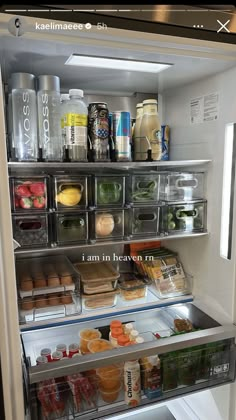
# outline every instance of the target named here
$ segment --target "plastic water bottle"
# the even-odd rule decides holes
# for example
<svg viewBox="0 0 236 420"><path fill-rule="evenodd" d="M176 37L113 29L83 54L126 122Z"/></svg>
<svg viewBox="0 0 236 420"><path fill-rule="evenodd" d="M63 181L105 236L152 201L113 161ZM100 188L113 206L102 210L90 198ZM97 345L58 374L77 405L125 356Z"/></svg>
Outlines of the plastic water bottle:
<svg viewBox="0 0 236 420"><path fill-rule="evenodd" d="M35 77L33 74L25 73L13 73L11 76L11 82L12 94L11 98L12 106L12 155L20 161L37 161L38 157L38 148L37 125L37 111L35 85Z"/></svg>
<svg viewBox="0 0 236 420"><path fill-rule="evenodd" d="M42 152L42 158L47 161L62 161L63 153L63 147L61 131L61 127L60 92L60 81L59 77L50 75L42 75L38 77L38 91L37 95L38 107L39 140L39 145Z"/></svg>
<svg viewBox="0 0 236 420"><path fill-rule="evenodd" d="M71 89L69 92L70 100L66 102L65 109L65 121L66 143L66 147L69 159L72 161L87 161L87 136L88 114L88 110L86 105L82 99L83 97L83 90L77 89Z"/></svg>
<svg viewBox="0 0 236 420"><path fill-rule="evenodd" d="M60 113L61 117L61 131L62 139L64 154L65 155L66 137L65 121L66 107L67 102L70 99L69 94L61 94L61 107L60 105L61 111Z"/></svg>

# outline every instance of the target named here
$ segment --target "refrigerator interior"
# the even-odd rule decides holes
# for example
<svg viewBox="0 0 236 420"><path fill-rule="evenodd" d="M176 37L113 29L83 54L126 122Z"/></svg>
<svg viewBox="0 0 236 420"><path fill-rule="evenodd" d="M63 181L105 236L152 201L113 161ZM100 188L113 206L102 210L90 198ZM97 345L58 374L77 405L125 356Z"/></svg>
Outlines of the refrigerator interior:
<svg viewBox="0 0 236 420"><path fill-rule="evenodd" d="M29 18L30 30L23 37L17 38L7 35L7 15L1 15L1 27L3 34L0 45L3 84L7 86L8 75L14 71L38 74L57 74L61 79L63 92L73 88L84 89L87 103L98 100L107 101L113 111L118 108L129 110L134 119L136 103L152 96L158 97L161 122L171 126L170 159L175 160L210 159L211 163L207 167L207 227L209 235L201 237L163 240L163 245L178 252L186 270L194 276L193 297L202 301L213 319L215 310L231 324L235 321L235 237L233 233L231 261L220 257L222 192L223 182L223 163L225 135L225 125L236 120L236 101L233 88L236 74L236 51L233 45L226 48L219 44L196 41L188 41L177 38L138 33L130 31L112 30L106 36L93 30L89 34L81 33L78 43L78 36L69 34L49 34L37 33L32 29L36 20ZM120 72L114 70L94 69L65 66L64 62L72 53L146 60L160 61L174 64L171 68L156 76L149 74L147 78L141 73ZM217 108L218 118L213 121L192 124L190 120L190 104L192 99L202 97L213 93L219 93ZM230 407L230 386L226 386L211 391L222 419L228 419ZM5 295L15 300L13 304L15 323L12 328L16 331L17 315L14 272L7 288L11 287L11 292ZM85 249L85 255L93 254L112 253L107 246ZM81 249L67 251L67 255L75 262L81 255ZM123 255L124 251L123 245L116 245L114 249L117 255ZM7 217L9 231L11 231L11 221ZM6 155L2 160L6 168ZM10 209L9 201L6 205L6 211ZM1 136L2 145L6 139ZM11 244L8 244L10 252L12 252ZM6 196L7 185L3 194ZM191 405L191 395L189 399Z"/></svg>

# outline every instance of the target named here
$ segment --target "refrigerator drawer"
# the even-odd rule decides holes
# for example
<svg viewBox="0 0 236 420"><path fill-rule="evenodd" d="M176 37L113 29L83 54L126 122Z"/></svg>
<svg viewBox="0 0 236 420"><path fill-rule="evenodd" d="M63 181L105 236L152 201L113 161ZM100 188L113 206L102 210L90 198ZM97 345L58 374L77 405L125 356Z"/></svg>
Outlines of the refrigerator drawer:
<svg viewBox="0 0 236 420"><path fill-rule="evenodd" d="M59 211L85 209L88 205L88 176L53 176L52 182L53 200L53 208Z"/></svg>
<svg viewBox="0 0 236 420"><path fill-rule="evenodd" d="M28 213L24 215L16 214L12 214L13 238L23 247L33 247L37 246L42 247L47 246L49 242L48 215L47 213L35 214L30 214Z"/></svg>
<svg viewBox="0 0 236 420"><path fill-rule="evenodd" d="M163 229L166 233L172 235L176 233L195 232L200 232L206 230L206 224L207 202L202 200L201 202L177 204L175 203L164 206L162 208L163 213L162 214Z"/></svg>
<svg viewBox="0 0 236 420"><path fill-rule="evenodd" d="M87 243L88 239L88 212L84 211L73 212L55 213L54 215L55 237L54 237L56 245L69 245L75 243Z"/></svg>
<svg viewBox="0 0 236 420"><path fill-rule="evenodd" d="M69 404L69 411L72 418L79 414L85 419L97 419L111 414L129 409L130 394L125 385L127 377L127 360L139 360L140 367L136 387L132 392L139 407L157 401L163 401L168 398L173 398L216 386L233 382L235 378L235 368L236 350L235 345L236 327L229 325L223 326L203 312L193 304L179 304L171 307L127 314L94 320L79 322L74 324L22 332L22 338L25 354L30 384L36 386L36 390L47 387L49 383L59 391L58 383L62 384L66 390L65 399L61 393L63 411L64 405ZM98 330L102 339L94 340L94 345L87 345L93 353L72 355L68 352L67 358L51 363L44 359L44 364L37 365L42 358L38 359L43 348L49 347L52 353L60 343L64 343L68 351L70 343L80 344L80 331L86 329ZM109 341L110 322L118 319L126 329L125 324L132 323L134 327L144 339L144 343L111 349L111 345ZM147 384L148 367L153 355L159 357L155 379L155 385L151 390ZM87 384L88 392L85 396L82 384ZM37 403L40 407L43 403L37 395Z"/></svg>
<svg viewBox="0 0 236 420"><path fill-rule="evenodd" d="M196 199L200 199L200 200L204 198L204 173L172 173L167 173L160 175L160 199L168 201L190 201Z"/></svg>
<svg viewBox="0 0 236 420"><path fill-rule="evenodd" d="M128 202L133 205L150 205L158 203L159 199L160 187L160 175L157 173L146 173L142 174L140 173L130 175L130 180Z"/></svg>
<svg viewBox="0 0 236 420"><path fill-rule="evenodd" d="M112 175L108 174L106 175L96 175L93 180L93 185L94 203L93 203L95 207L113 207L111 206L119 207L123 207L125 203L125 176L121 175Z"/></svg>

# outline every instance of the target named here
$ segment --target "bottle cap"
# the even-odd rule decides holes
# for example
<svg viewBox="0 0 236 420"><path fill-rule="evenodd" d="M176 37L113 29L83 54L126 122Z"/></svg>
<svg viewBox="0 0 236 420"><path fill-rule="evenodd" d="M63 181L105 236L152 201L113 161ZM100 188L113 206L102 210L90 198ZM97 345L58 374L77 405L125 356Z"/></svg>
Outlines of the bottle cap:
<svg viewBox="0 0 236 420"><path fill-rule="evenodd" d="M132 323L128 323L125 325L125 329L129 332L131 332L134 328Z"/></svg>
<svg viewBox="0 0 236 420"><path fill-rule="evenodd" d="M155 366L158 365L158 357L157 355L153 355L148 357L148 361L151 365Z"/></svg>
<svg viewBox="0 0 236 420"><path fill-rule="evenodd" d="M37 365L48 363L48 361L47 357L43 356L38 356L40 357L37 357L36 361Z"/></svg>
<svg viewBox="0 0 236 420"><path fill-rule="evenodd" d="M70 98L72 96L78 96L82 98L84 97L84 93L83 90L77 89L71 89L69 90L69 94Z"/></svg>
<svg viewBox="0 0 236 420"><path fill-rule="evenodd" d="M141 344L144 343L144 339L145 338L141 337L138 336L135 340L135 341L137 344Z"/></svg>
<svg viewBox="0 0 236 420"><path fill-rule="evenodd" d="M43 349L42 349L40 353L42 357L43 356L51 355L51 349L49 348L45 348Z"/></svg>
<svg viewBox="0 0 236 420"><path fill-rule="evenodd" d="M111 336L114 338L118 338L119 336L123 335L123 329L121 328L112 328L111 332Z"/></svg>
<svg viewBox="0 0 236 420"><path fill-rule="evenodd" d="M128 336L126 335L120 335L119 337L118 335L117 341L118 345L123 346L124 346L130 341Z"/></svg>
<svg viewBox="0 0 236 420"><path fill-rule="evenodd" d="M61 352L65 351L67 346L65 345L67 344L59 344L56 346L56 350Z"/></svg>
<svg viewBox="0 0 236 420"><path fill-rule="evenodd" d="M73 343L69 345L69 351L78 351L79 349L79 344L77 343Z"/></svg>
<svg viewBox="0 0 236 420"><path fill-rule="evenodd" d="M60 79L58 76L48 75L42 75L38 76L38 90L41 91L41 90L54 91L60 92Z"/></svg>
<svg viewBox="0 0 236 420"><path fill-rule="evenodd" d="M61 98L60 96L61 101L69 100L70 97L69 94L61 94Z"/></svg>
<svg viewBox="0 0 236 420"><path fill-rule="evenodd" d="M131 339L135 339L139 336L139 332L136 330L132 330L130 333Z"/></svg>
<svg viewBox="0 0 236 420"><path fill-rule="evenodd" d="M52 353L52 358L55 360L61 360L63 357L63 355L61 351L56 351Z"/></svg>
<svg viewBox="0 0 236 420"><path fill-rule="evenodd" d="M112 320L114 321L111 321L110 325L110 329L117 328L121 328L122 326L122 325L121 321L117 320Z"/></svg>
<svg viewBox="0 0 236 420"><path fill-rule="evenodd" d="M82 356L81 353L74 353L76 354L72 355L72 358L78 357Z"/></svg>
<svg viewBox="0 0 236 420"><path fill-rule="evenodd" d="M35 77L33 74L25 73L12 73L10 82L11 90L16 89L28 89L35 90Z"/></svg>
<svg viewBox="0 0 236 420"><path fill-rule="evenodd" d="M149 100L144 100L143 102L143 106L150 104L154 104L157 105L157 100L155 99L147 99Z"/></svg>

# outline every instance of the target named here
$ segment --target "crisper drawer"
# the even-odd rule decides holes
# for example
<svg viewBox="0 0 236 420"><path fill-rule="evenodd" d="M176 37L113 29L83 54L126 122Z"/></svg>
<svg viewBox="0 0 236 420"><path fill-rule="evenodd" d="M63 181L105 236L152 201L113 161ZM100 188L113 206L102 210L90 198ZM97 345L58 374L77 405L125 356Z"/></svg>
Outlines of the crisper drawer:
<svg viewBox="0 0 236 420"><path fill-rule="evenodd" d="M41 213L33 214L28 213L23 215L19 214L13 214L12 216L13 234L13 238L19 243L21 247L47 246L49 242L49 222L48 224L49 216L47 213Z"/></svg>
<svg viewBox="0 0 236 420"><path fill-rule="evenodd" d="M69 325L22 333L22 338L31 388L34 392L32 399L41 413L48 409L56 419L63 415L74 419L78 415L85 419L98 419L104 416L127 410L135 406L141 406L212 387L232 382L235 378L235 338L236 330L234 326L228 325L223 326L192 304L180 304L165 308L139 312ZM142 343L112 349L113 344L109 339L110 326L114 320L121 322L121 328L127 333L130 322L143 338ZM70 343L75 343L74 348L80 348L81 352L73 355L68 352L67 357L52 363L39 356L43 348L48 347L52 353L62 342L68 350ZM99 338L92 334L87 344L89 353L83 353L83 344L80 340L80 332L85 329L92 332L97 329ZM56 395L60 405L55 404ZM139 362L127 362L135 360Z"/></svg>
<svg viewBox="0 0 236 420"><path fill-rule="evenodd" d="M162 207L162 216L163 230L168 234L180 233L191 232L201 232L205 230L206 228L207 201L198 201L200 202L184 203L180 204L175 203L166 205Z"/></svg>
<svg viewBox="0 0 236 420"><path fill-rule="evenodd" d="M130 219L129 217L130 225L129 232L132 237L144 237L144 239L147 235L155 237L159 235L160 230L159 223L160 207L155 207L150 206L146 207L135 207L129 210L130 212Z"/></svg>
<svg viewBox="0 0 236 420"><path fill-rule="evenodd" d="M56 213L53 215L54 219L53 218L54 224L54 240L55 244L60 245L69 245L75 243L86 243L88 240L88 211L78 211L69 213L71 212Z"/></svg>
<svg viewBox="0 0 236 420"><path fill-rule="evenodd" d="M160 199L168 201L187 201L197 199L204 199L204 173L172 173L168 172L160 175Z"/></svg>
<svg viewBox="0 0 236 420"><path fill-rule="evenodd" d="M76 210L83 209L87 207L89 201L88 192L88 182L90 178L89 176L53 176L52 182L53 200L53 208L59 211L59 210L63 211L68 209L71 210Z"/></svg>
<svg viewBox="0 0 236 420"><path fill-rule="evenodd" d="M104 207L111 206L120 207L124 206L125 202L125 176L121 175L112 175L109 174L105 175L96 175L93 179L93 184L94 206L97 207Z"/></svg>

